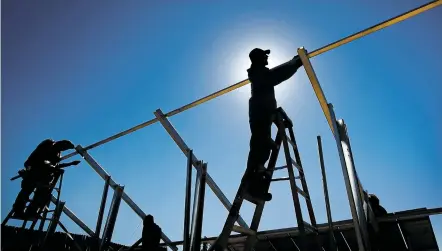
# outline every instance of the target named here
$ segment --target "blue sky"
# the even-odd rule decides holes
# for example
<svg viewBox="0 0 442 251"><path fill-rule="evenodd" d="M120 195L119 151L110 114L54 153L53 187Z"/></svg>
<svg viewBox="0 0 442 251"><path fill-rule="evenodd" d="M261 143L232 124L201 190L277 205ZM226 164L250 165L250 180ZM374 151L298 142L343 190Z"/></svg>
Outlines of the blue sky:
<svg viewBox="0 0 442 251"><path fill-rule="evenodd" d="M292 58L301 45L311 51L340 38L423 4L428 1L392 0L375 3L355 1L300 1L281 1L276 5L266 1L167 1L155 4L150 1L48 1L2 1L2 135L1 208L2 220L10 209L20 186L20 181L9 182L35 146L44 138L69 139L75 144L88 145L154 117L153 113L158 107L166 112L246 78L246 70L249 66L248 52L255 47L271 48L270 67L275 66ZM442 93L441 80L442 30L434 25L442 22L442 8L440 7L312 59L313 64L328 100L333 103L338 118L344 118L348 125L357 169L365 189L378 195L385 208L390 212L425 207L442 207L441 162ZM145 212L153 214L165 233L173 240L182 239L186 158L159 123L90 151L91 155L103 166ZM247 107L250 90L249 85L170 119L197 157L208 162L208 171L230 200L234 197L246 164L249 138ZM317 134L322 136L334 220L349 219L350 215L341 169L334 141L304 70L302 68L294 77L277 88L277 100L293 120L317 221L325 222L326 218L316 141ZM85 163L66 171L62 196L69 208L94 230L104 181ZM277 183L271 187L274 198L265 208L260 229L292 227L296 222L288 183ZM141 235L140 219L123 203L112 240L125 244L135 242ZM228 213L208 188L206 198L203 234L207 236L218 235ZM442 239L442 217L431 217L440 244ZM242 207L243 218L249 222L252 217L252 205ZM80 229L67 219L63 219L70 231L81 233Z"/></svg>

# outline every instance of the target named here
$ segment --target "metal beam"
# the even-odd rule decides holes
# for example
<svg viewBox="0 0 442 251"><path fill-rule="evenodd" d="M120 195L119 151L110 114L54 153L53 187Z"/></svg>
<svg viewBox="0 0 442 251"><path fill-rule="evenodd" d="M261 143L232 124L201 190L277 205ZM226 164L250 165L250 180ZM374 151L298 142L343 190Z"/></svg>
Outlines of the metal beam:
<svg viewBox="0 0 442 251"><path fill-rule="evenodd" d="M154 113L156 117L160 122L184 154L187 158L190 152L190 149L181 137L173 126L168 120L166 116L165 116L159 108ZM208 185L218 198L225 207L226 209L230 211L232 204L227 198L209 174L207 173L206 181ZM199 165L199 161L197 157L192 153L192 162L194 167L199 171L201 171L201 167ZM237 220L238 224L245 228L249 228L247 224L240 215Z"/></svg>
<svg viewBox="0 0 442 251"><path fill-rule="evenodd" d="M307 54L311 58L331 50L348 43L365 36L400 22L436 7L442 4L442 0L436 0L423 5L405 13L392 18L346 37L315 50ZM171 111L166 114L167 118L202 104L237 89L250 83L248 79L239 82L195 101ZM152 119L138 125L97 142L86 147L85 150L89 150L129 134L143 128L155 123L159 121L156 119ZM62 159L66 159L78 154L76 152L72 152ZM280 67L286 64L285 63L274 68Z"/></svg>
<svg viewBox="0 0 442 251"><path fill-rule="evenodd" d="M66 206L64 206L63 209L63 213L64 213L74 222L88 234L88 235L92 237L94 236L94 232L83 222ZM51 200L54 204L57 202L57 198L55 198L52 194Z"/></svg>
<svg viewBox="0 0 442 251"><path fill-rule="evenodd" d="M79 145L76 148L76 149L90 166L96 171L103 180L106 180L109 175L89 154L86 150ZM122 191L122 198L133 211L143 220L146 215L141 209L129 196L126 192ZM109 186L115 191L118 185L110 176L109 180ZM171 242L171 241L162 231L162 240L167 244ZM168 246L175 251L177 251L178 250L176 246L170 245L172 246Z"/></svg>

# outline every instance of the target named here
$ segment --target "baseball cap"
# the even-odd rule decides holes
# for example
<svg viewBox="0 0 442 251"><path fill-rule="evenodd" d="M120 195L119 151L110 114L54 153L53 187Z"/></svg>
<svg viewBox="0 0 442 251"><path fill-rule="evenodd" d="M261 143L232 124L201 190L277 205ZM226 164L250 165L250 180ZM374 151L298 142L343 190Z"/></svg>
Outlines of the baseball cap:
<svg viewBox="0 0 442 251"><path fill-rule="evenodd" d="M249 53L249 57L252 62L258 59L260 59L264 56L270 54L270 50L269 49L265 50L257 48L255 48Z"/></svg>

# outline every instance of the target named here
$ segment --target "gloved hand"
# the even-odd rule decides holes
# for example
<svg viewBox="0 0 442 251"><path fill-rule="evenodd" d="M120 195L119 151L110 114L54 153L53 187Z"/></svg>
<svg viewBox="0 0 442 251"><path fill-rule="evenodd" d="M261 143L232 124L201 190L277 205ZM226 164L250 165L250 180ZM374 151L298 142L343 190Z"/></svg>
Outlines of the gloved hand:
<svg viewBox="0 0 442 251"><path fill-rule="evenodd" d="M302 66L303 64L301 59L298 54L297 56L296 54L296 57L295 55L291 61L291 64L295 65L298 68Z"/></svg>
<svg viewBox="0 0 442 251"><path fill-rule="evenodd" d="M71 164L73 165L77 165L82 162L78 160L74 160L76 161L72 161Z"/></svg>

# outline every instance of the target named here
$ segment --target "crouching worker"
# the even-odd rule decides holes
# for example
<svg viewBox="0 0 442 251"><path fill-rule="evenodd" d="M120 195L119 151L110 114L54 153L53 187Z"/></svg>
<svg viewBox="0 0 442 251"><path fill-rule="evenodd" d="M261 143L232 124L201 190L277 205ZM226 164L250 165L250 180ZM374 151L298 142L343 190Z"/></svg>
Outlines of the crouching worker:
<svg viewBox="0 0 442 251"><path fill-rule="evenodd" d="M60 163L61 159L61 152L70 149L74 149L74 145L68 140L55 141L50 139L46 139L40 143L28 158L24 164L25 169L18 172L23 179L21 185L21 190L19 193L13 206L14 216L18 218L32 218L36 216L38 209L46 205L51 195L50 187L54 179L54 173L61 168L63 168L74 165L78 165L81 161L74 161L67 163ZM29 199L29 195L35 190L34 198L25 212L26 204Z"/></svg>
<svg viewBox="0 0 442 251"><path fill-rule="evenodd" d="M148 215L144 218L143 222L142 239L142 246L144 251L154 251L158 250L161 238L162 231L160 227L156 224L154 223L154 219L152 215Z"/></svg>
<svg viewBox="0 0 442 251"><path fill-rule="evenodd" d="M285 64L271 70L266 67L268 64L268 56L271 50L264 50L256 48L250 52L249 57L251 61L251 67L247 70L249 79L251 83L251 97L249 101L249 121L251 133L250 145L250 149L248 158L246 175L251 179L256 181L253 185L249 186L249 195L257 199L267 201L271 200L271 194L260 188L267 182L263 171L266 170L264 166L270 156L271 150L276 147L271 137L271 127L274 119L274 115L277 109L277 105L274 87L292 77L302 65L301 59L297 56Z"/></svg>

